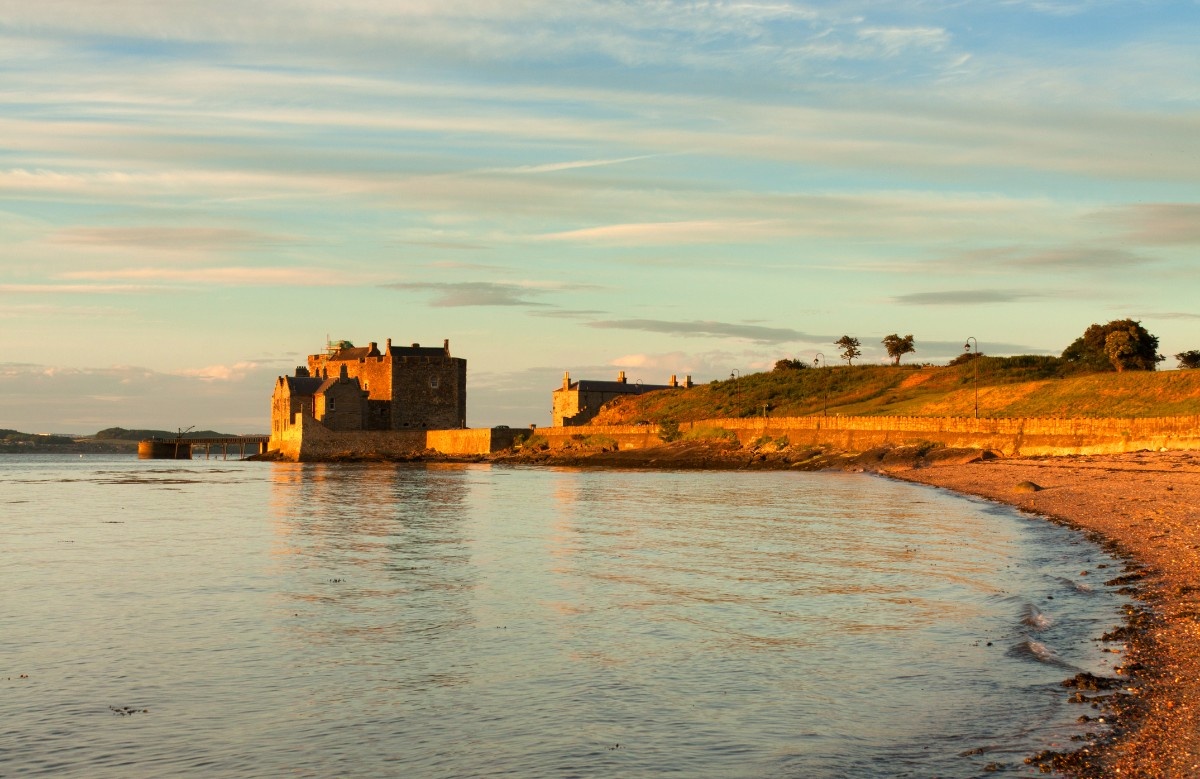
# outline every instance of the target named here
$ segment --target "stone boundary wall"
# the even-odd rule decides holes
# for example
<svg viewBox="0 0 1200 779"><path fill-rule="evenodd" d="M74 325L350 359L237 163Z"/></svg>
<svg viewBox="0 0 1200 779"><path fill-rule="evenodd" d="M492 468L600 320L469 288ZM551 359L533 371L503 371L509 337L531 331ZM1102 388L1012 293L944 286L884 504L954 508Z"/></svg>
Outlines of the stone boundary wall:
<svg viewBox="0 0 1200 779"><path fill-rule="evenodd" d="M1024 455L1104 454L1157 449L1200 450L1200 416L1130 419L1075 418L983 419L952 417L941 418L888 416L846 417L807 416L803 417L713 419L680 424L680 431L686 435L691 431L719 428L734 434L742 444L749 444L761 438L786 438L791 445L828 446L856 453L884 445L902 445L929 442L951 447L968 447L997 450L1007 456ZM562 428L538 428L535 433L546 438L552 448L563 448L603 437L616 441L621 449L641 448L661 443L656 426L586 426Z"/></svg>
<svg viewBox="0 0 1200 779"><path fill-rule="evenodd" d="M485 454L509 448L513 445L514 431L507 428L377 431L332 431L308 414L297 413L292 424L273 436L267 449L277 451L284 459L300 462L345 459L405 458L431 450L448 455L466 455Z"/></svg>

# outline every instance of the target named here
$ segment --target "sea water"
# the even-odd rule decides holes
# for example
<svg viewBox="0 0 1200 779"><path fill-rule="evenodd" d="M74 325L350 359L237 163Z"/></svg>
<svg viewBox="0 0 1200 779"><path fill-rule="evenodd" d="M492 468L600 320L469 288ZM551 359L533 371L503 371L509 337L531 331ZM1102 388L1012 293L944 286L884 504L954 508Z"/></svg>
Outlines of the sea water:
<svg viewBox="0 0 1200 779"><path fill-rule="evenodd" d="M1108 674L1117 657L1094 639L1120 621L1121 598L1101 583L1120 565L1076 533L1001 506L867 475L776 472L663 472L454 465L330 465L0 455L0 775L72 777L957 777L1038 775L1023 758L1104 726L1076 724L1091 709L1069 703L1061 681L1080 671Z"/></svg>

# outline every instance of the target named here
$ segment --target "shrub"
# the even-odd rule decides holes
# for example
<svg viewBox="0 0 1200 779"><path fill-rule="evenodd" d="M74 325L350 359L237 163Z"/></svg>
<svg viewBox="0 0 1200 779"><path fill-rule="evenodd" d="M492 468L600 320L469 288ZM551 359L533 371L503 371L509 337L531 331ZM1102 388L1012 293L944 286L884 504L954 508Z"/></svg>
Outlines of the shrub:
<svg viewBox="0 0 1200 779"><path fill-rule="evenodd" d="M672 419L662 420L659 426L658 436L665 443L670 443L679 440L682 435L677 421Z"/></svg>
<svg viewBox="0 0 1200 779"><path fill-rule="evenodd" d="M548 450L550 446L548 439L544 436L540 434L533 434L520 443L521 449L529 449L537 451Z"/></svg>

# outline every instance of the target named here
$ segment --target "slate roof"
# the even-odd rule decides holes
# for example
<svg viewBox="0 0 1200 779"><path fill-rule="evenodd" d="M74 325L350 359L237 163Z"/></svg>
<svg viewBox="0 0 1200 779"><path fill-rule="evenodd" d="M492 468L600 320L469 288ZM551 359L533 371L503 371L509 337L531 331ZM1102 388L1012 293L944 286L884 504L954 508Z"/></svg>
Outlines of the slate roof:
<svg viewBox="0 0 1200 779"><path fill-rule="evenodd" d="M583 392L597 392L617 394L637 394L650 391L673 388L669 385L653 385L614 381L592 380L579 380L570 384L570 390L575 390Z"/></svg>
<svg viewBox="0 0 1200 779"><path fill-rule="evenodd" d="M372 355L370 347L354 347L341 349L335 352L328 357L329 360L338 361L355 361Z"/></svg>
<svg viewBox="0 0 1200 779"><path fill-rule="evenodd" d="M291 395L296 396L313 396L323 385L326 380L314 377L307 377L285 376L286 382Z"/></svg>
<svg viewBox="0 0 1200 779"><path fill-rule="evenodd" d="M331 377L324 380L316 390L316 394L324 393L329 387L336 384L340 381L340 377ZM361 384L357 378L349 379L348 383L353 383L361 389Z"/></svg>

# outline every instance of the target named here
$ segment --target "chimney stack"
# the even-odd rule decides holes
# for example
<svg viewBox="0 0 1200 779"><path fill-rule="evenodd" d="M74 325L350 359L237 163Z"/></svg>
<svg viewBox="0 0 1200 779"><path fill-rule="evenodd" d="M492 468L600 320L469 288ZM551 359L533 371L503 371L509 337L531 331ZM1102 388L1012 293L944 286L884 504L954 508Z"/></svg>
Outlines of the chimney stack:
<svg viewBox="0 0 1200 779"><path fill-rule="evenodd" d="M617 382L621 384L626 384L626 375L624 370L618 372Z"/></svg>
<svg viewBox="0 0 1200 779"><path fill-rule="evenodd" d="M685 388L693 388L693 383L691 375L686 375L684 385Z"/></svg>
<svg viewBox="0 0 1200 779"><path fill-rule="evenodd" d="M677 375L673 374L670 377L669 386L674 387L678 387Z"/></svg>
<svg viewBox="0 0 1200 779"><path fill-rule="evenodd" d="M563 390L569 390L570 386L570 380L569 371L564 371L562 387Z"/></svg>

